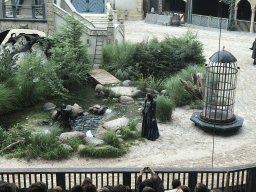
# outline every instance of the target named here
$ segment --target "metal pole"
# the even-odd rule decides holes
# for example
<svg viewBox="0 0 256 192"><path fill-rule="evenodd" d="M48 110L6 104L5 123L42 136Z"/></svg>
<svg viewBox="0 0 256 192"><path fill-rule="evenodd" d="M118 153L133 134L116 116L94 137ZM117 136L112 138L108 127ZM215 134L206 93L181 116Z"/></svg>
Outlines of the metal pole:
<svg viewBox="0 0 256 192"><path fill-rule="evenodd" d="M6 7L5 0L2 0L2 17L5 18L6 18Z"/></svg>
<svg viewBox="0 0 256 192"><path fill-rule="evenodd" d="M32 18L35 19L36 19L35 14L35 0L32 0L31 2L32 14Z"/></svg>

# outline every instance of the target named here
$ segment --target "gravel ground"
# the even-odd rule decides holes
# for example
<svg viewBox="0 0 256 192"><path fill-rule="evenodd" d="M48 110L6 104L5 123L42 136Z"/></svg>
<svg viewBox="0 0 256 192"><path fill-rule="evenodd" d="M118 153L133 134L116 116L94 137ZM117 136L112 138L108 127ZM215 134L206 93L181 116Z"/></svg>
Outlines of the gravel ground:
<svg viewBox="0 0 256 192"><path fill-rule="evenodd" d="M164 124L159 124L160 138L154 142L150 141L141 142L139 145L131 147L130 152L119 158L102 159L82 158L75 156L70 159L61 161L55 161L33 160L29 162L22 160L12 159L8 160L0 156L0 168L66 168L70 167L79 168L97 168L102 167L106 168L113 167L130 167L139 168L147 166L152 167L212 167L213 134L205 132L194 125L190 118L192 114L195 110L185 108L176 108L173 114L173 119L170 123ZM256 158L256 144L255 139L256 133L255 120L254 116L255 112L256 101L254 97L256 93L256 85L253 81L256 68L253 64L253 60L251 57L252 51L249 50L255 37L255 34L240 32L230 32L222 29L221 42L221 47L225 46L225 50L229 51L237 58L240 69L236 94L235 114L244 118L244 125L236 134L216 135L214 137L215 148L214 153L214 167L226 167L254 163ZM197 31L199 40L204 43L204 55L208 58L218 50L219 34L219 30L211 28L188 26L175 27L147 24L142 21L125 21L126 31L126 39L134 42L155 36L160 40L166 35L175 36L179 36L185 33L190 28Z"/></svg>

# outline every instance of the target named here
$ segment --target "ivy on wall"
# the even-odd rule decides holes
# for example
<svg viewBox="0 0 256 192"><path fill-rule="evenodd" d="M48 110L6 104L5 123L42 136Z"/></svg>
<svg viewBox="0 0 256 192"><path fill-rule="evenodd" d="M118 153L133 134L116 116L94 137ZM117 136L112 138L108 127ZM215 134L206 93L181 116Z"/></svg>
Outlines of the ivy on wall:
<svg viewBox="0 0 256 192"><path fill-rule="evenodd" d="M223 0L223 2L229 5L229 14L230 12L229 19L228 30L234 31L235 29L236 31L235 17L234 19L235 15L235 0Z"/></svg>

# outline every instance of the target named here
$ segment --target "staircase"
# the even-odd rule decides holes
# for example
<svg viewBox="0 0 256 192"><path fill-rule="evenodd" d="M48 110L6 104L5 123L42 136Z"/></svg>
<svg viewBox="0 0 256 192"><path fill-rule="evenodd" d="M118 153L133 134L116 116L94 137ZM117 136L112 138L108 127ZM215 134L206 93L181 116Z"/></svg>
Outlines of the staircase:
<svg viewBox="0 0 256 192"><path fill-rule="evenodd" d="M99 29L106 29L108 24L108 19L106 14L95 14L81 13L81 15L93 23L94 26Z"/></svg>

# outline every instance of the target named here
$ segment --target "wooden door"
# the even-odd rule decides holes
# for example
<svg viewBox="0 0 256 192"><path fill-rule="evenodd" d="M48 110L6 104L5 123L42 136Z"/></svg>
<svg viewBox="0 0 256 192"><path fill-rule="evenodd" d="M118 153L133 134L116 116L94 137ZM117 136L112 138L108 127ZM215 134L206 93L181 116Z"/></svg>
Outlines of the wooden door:
<svg viewBox="0 0 256 192"><path fill-rule="evenodd" d="M105 0L73 0L72 3L75 8L77 12L82 13L104 13L104 6Z"/></svg>
<svg viewBox="0 0 256 192"><path fill-rule="evenodd" d="M104 2L105 4L104 0L89 0L89 5L88 3L89 7L89 12L96 13L104 13Z"/></svg>
<svg viewBox="0 0 256 192"><path fill-rule="evenodd" d="M75 8L77 12L82 13L89 12L88 8L89 0L72 0L72 3Z"/></svg>

